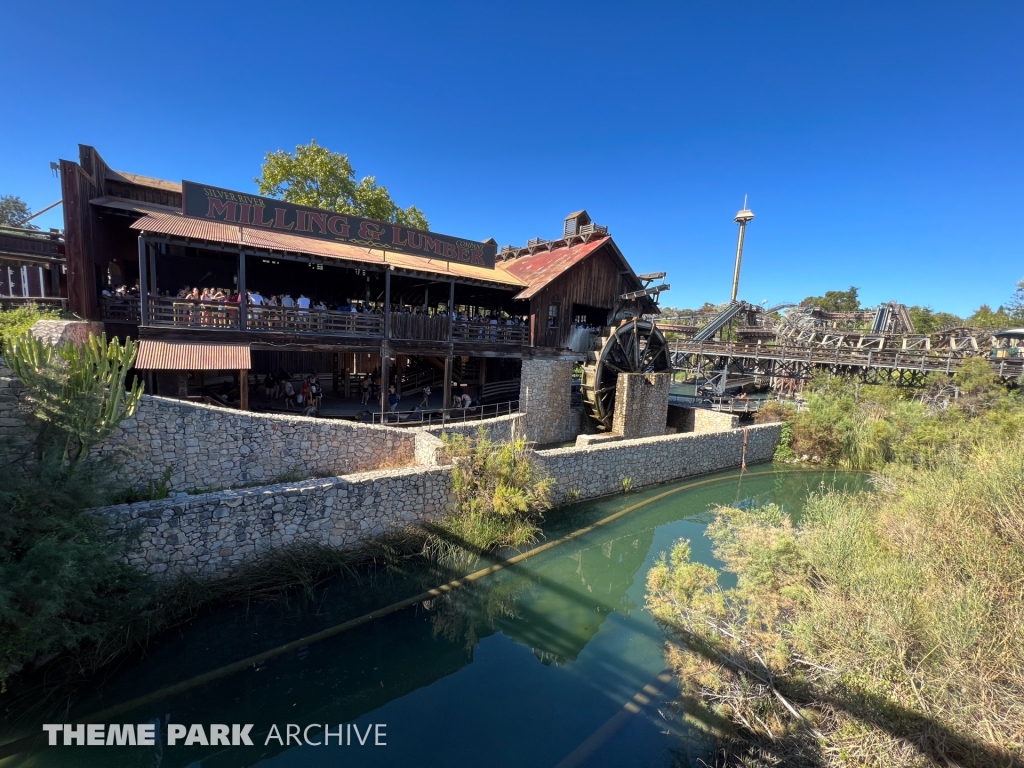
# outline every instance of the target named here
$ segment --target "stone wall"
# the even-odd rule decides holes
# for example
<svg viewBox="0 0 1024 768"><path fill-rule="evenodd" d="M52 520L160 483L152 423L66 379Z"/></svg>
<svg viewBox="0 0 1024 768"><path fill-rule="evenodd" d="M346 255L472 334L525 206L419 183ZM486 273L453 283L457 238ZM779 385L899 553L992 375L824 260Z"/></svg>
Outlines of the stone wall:
<svg viewBox="0 0 1024 768"><path fill-rule="evenodd" d="M85 343L91 335L101 336L105 330L103 322L87 321L47 320L40 320L33 325L30 332L33 336L47 344L60 346L70 341L79 346Z"/></svg>
<svg viewBox="0 0 1024 768"><path fill-rule="evenodd" d="M147 572L166 579L185 573L207 577L224 575L276 549L303 543L317 543L341 549L355 548L384 533L439 519L452 501L450 466L427 466L363 473L350 476L188 496L105 508L95 512L106 519L111 533L137 526L141 535L128 560ZM555 480L554 502L569 501L569 491L578 491L578 499L589 499L621 492L623 478L629 478L635 488L740 466L745 430L748 436L746 460L749 465L771 459L781 431L780 423L711 434L674 435L536 452L537 461ZM436 435L420 432L421 450L441 447Z"/></svg>
<svg viewBox="0 0 1024 768"><path fill-rule="evenodd" d="M485 419L481 421L453 422L447 424L416 428L415 432L424 432L440 438L445 433L457 433L471 437L476 437L482 427L489 439L495 442L506 442L523 433L524 414L514 413L506 416Z"/></svg>
<svg viewBox="0 0 1024 768"><path fill-rule="evenodd" d="M19 405L26 390L0 357L0 459L6 463L19 456L23 456L29 451L31 434L26 415Z"/></svg>
<svg viewBox="0 0 1024 768"><path fill-rule="evenodd" d="M732 414L701 408L695 408L693 416L693 433L698 434L712 433L735 428L739 425L739 416Z"/></svg>
<svg viewBox="0 0 1024 768"><path fill-rule="evenodd" d="M670 405L668 409L667 425L671 429L681 433L694 433L703 434L733 429L739 426L739 417L733 414L718 412L707 409Z"/></svg>
<svg viewBox="0 0 1024 768"><path fill-rule="evenodd" d="M375 537L413 525L438 519L451 502L450 470L436 467L378 471L322 480L314 480L108 507L95 512L106 520L111 533L137 528L139 540L129 555L129 562L150 574L166 579L185 574L209 577L225 575L275 549L302 544L319 544L343 550L355 548Z"/></svg>
<svg viewBox="0 0 1024 768"><path fill-rule="evenodd" d="M664 435L666 427L671 373L619 373L617 379L613 417L612 432L626 439L634 439Z"/></svg>
<svg viewBox="0 0 1024 768"><path fill-rule="evenodd" d="M524 427L526 439L542 445L574 440L579 430L579 416L571 410L571 390L573 363L559 360L548 360L536 358L526 358L522 361L520 393L520 409L525 414Z"/></svg>
<svg viewBox="0 0 1024 768"><path fill-rule="evenodd" d="M259 414L158 397L144 396L134 417L123 421L107 442L93 449L95 455L119 461L119 478L136 486L161 479L166 467L171 467L170 490L191 492L273 482L284 476L307 478L336 476L377 469L413 465L415 458L415 435L407 430L342 421L275 414Z"/></svg>
<svg viewBox="0 0 1024 768"><path fill-rule="evenodd" d="M623 479L629 478L635 488L740 466L743 455L744 432L747 433L746 461L747 465L771 460L781 432L781 424L768 424L716 433L672 435L610 442L589 446L540 451L536 454L542 466L556 481L554 499L557 504L569 500L569 491L579 491L578 499L588 499L621 492Z"/></svg>

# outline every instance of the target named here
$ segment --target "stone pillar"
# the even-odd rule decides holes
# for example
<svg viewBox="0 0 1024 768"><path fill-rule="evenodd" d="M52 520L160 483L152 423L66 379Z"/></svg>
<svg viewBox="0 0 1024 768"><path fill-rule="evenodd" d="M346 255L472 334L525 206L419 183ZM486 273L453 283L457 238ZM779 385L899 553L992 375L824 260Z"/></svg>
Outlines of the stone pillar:
<svg viewBox="0 0 1024 768"><path fill-rule="evenodd" d="M570 403L573 363L559 360L548 360L537 358L526 358L522 360L520 399L520 410L525 414L524 425L526 439L541 444L561 442L575 439L578 422L570 411Z"/></svg>
<svg viewBox="0 0 1024 768"><path fill-rule="evenodd" d="M671 373L619 373L617 378L612 434L620 435L625 439L634 439L664 435L666 431Z"/></svg>

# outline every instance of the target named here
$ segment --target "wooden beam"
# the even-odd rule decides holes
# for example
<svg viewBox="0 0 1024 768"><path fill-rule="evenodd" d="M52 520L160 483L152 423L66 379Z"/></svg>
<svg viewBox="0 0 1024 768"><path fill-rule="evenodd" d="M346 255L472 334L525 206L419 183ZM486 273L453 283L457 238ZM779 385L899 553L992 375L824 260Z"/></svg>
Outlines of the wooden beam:
<svg viewBox="0 0 1024 768"><path fill-rule="evenodd" d="M249 411L249 397L248 380L249 370L245 369L239 370L240 394L240 409L243 411Z"/></svg>
<svg viewBox="0 0 1024 768"><path fill-rule="evenodd" d="M237 287L239 298L239 326L240 330L245 331L247 327L247 300L246 277L246 255L244 250L240 250L238 256L238 282Z"/></svg>
<svg viewBox="0 0 1024 768"><path fill-rule="evenodd" d="M139 277L141 312L140 325L148 325L149 317L148 286L147 263L147 245L144 238L141 234L138 239Z"/></svg>
<svg viewBox="0 0 1024 768"><path fill-rule="evenodd" d="M445 358L444 378L443 399L442 407L444 415L448 415L451 401L451 389L453 362L453 358L451 354L447 354Z"/></svg>

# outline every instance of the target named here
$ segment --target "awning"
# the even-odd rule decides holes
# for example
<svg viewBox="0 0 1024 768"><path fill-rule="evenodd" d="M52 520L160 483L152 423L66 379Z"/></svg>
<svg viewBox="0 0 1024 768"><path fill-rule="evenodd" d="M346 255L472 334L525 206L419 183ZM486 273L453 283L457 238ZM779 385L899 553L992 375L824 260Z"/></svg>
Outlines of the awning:
<svg viewBox="0 0 1024 768"><path fill-rule="evenodd" d="M216 344L196 344L141 340L135 366L139 370L172 370L183 371L206 370L247 370L251 368L250 348L246 345Z"/></svg>
<svg viewBox="0 0 1024 768"><path fill-rule="evenodd" d="M235 248L287 252L342 260L359 264L370 264L429 274L437 279L455 279L473 280L516 290L525 288L528 284L503 268L501 264L494 269L395 252L367 248L345 243L304 237L299 235L257 229L232 223L188 217L169 211L152 210L130 226L139 231L192 240L204 240L229 245ZM112 205L107 198L94 200L99 205ZM141 211L141 206L131 201L131 209Z"/></svg>

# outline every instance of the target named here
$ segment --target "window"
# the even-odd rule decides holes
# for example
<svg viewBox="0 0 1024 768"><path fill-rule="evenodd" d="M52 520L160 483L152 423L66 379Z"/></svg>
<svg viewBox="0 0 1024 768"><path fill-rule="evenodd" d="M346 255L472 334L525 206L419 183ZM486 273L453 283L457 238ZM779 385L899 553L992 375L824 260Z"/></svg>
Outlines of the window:
<svg viewBox="0 0 1024 768"><path fill-rule="evenodd" d="M548 309L548 315L547 328L558 328L559 308L559 303L550 303Z"/></svg>

